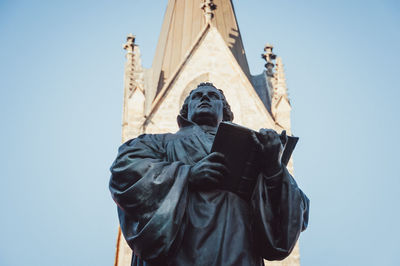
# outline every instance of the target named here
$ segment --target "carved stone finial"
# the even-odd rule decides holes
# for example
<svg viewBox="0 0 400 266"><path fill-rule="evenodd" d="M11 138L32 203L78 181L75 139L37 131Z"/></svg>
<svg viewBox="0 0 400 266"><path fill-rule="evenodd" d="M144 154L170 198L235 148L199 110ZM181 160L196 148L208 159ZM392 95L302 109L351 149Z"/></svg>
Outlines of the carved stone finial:
<svg viewBox="0 0 400 266"><path fill-rule="evenodd" d="M276 55L273 52L273 47L272 45L267 43L264 48L264 53L261 55L263 59L267 62L265 65L265 66L267 70L267 75L272 77L273 75L273 69L275 65L272 61L276 59Z"/></svg>
<svg viewBox="0 0 400 266"><path fill-rule="evenodd" d="M134 35L131 33L130 32L127 36L127 41L124 45L123 43L123 49L127 50L128 53L133 53L134 48L135 44L135 39L136 39L135 35Z"/></svg>
<svg viewBox="0 0 400 266"><path fill-rule="evenodd" d="M214 16L213 12L216 8L217 7L213 2L213 0L201 0L204 2L201 4L201 8L204 12L206 19L206 23L209 23L212 19Z"/></svg>

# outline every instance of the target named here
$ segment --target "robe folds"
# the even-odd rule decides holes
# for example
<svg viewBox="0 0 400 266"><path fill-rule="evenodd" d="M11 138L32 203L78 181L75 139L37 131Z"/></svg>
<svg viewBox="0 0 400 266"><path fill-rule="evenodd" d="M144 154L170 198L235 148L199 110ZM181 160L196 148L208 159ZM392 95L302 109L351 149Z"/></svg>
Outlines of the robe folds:
<svg viewBox="0 0 400 266"><path fill-rule="evenodd" d="M272 260L281 260L288 256L294 247L301 231L307 228L309 201L285 168L273 177L267 177L260 173L250 202L246 202L234 193L218 189L203 191L195 190L187 185L191 166L209 154L214 138L215 132L207 132L195 124L188 124L174 134L145 134L124 143L120 148L116 159L111 167L110 191L117 206L121 229L126 240L133 251L132 266L180 265L197 265L201 266L234 265L240 266L263 265L263 259Z"/></svg>

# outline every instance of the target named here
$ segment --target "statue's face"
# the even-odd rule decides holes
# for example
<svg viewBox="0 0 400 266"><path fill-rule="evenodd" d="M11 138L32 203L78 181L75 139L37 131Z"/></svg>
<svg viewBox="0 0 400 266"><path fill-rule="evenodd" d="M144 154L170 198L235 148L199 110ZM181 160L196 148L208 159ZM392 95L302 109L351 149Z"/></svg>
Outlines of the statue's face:
<svg viewBox="0 0 400 266"><path fill-rule="evenodd" d="M216 126L223 120L223 96L218 90L213 87L209 86L202 86L192 91L188 105L188 120L193 122L199 125L203 125Z"/></svg>

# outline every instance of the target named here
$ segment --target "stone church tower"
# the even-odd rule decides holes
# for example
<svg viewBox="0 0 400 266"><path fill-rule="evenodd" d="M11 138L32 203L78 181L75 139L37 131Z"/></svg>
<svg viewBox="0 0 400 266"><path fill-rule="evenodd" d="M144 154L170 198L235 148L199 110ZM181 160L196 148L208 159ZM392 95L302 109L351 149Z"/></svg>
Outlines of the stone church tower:
<svg viewBox="0 0 400 266"><path fill-rule="evenodd" d="M125 70L122 140L124 142L143 133L157 133L176 132L178 128L176 117L185 98L192 89L201 82L211 82L218 88L223 90L235 116L234 122L256 130L260 128L272 128L279 132L285 128L290 135L290 102L288 97L282 60L273 53L273 47L267 44L262 55L266 62L264 72L255 76L251 74L249 68L234 10L231 0L169 0L151 69L144 69L141 64L140 49L132 34L128 35L124 48L127 52ZM115 266L129 266L132 254L119 229L115 262ZM297 245L290 257L281 262L266 262L266 265L299 265L299 251ZM294 171L291 161L288 166L290 172Z"/></svg>

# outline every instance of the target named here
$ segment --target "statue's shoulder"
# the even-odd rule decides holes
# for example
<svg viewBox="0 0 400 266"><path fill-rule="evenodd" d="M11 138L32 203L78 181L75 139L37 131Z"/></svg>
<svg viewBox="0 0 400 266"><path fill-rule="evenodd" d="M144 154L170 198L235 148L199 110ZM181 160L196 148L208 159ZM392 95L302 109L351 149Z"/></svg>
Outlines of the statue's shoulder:
<svg viewBox="0 0 400 266"><path fill-rule="evenodd" d="M120 148L144 147L145 146L155 148L160 150L164 148L168 143L177 139L185 138L193 134L193 130L190 126L182 129L175 133L149 134L142 134L135 138L129 140L122 144Z"/></svg>
<svg viewBox="0 0 400 266"><path fill-rule="evenodd" d="M127 146L132 146L140 144L138 143L149 144L160 144L164 143L169 139L171 135L175 135L171 133L164 133L162 134L142 134L135 138L133 138L125 142L122 146L126 145Z"/></svg>
<svg viewBox="0 0 400 266"><path fill-rule="evenodd" d="M130 139L121 145L118 150L118 156L121 156L127 154L142 156L154 156L157 154L161 154L161 155L165 153L166 139L171 133L167 133L165 134L143 134L135 138Z"/></svg>

